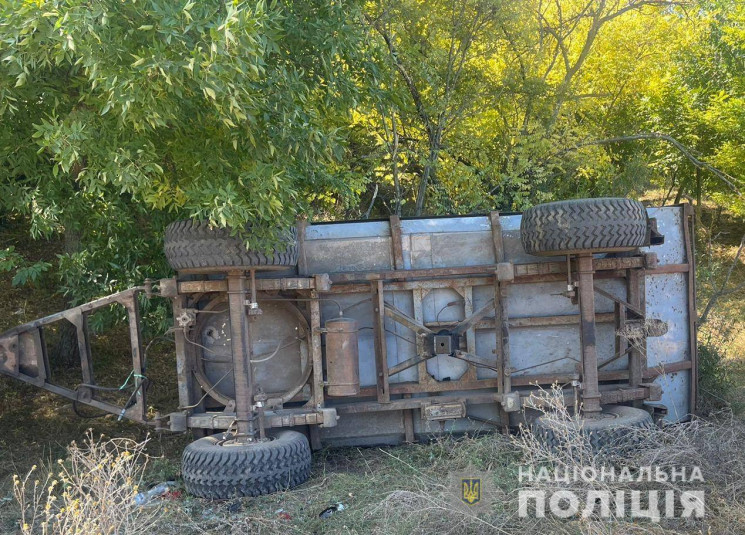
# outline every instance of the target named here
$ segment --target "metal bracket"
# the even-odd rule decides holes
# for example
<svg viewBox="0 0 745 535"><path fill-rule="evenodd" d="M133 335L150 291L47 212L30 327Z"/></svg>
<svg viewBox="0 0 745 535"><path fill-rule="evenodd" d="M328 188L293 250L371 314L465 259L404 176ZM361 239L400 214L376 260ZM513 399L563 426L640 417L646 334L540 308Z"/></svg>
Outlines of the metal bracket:
<svg viewBox="0 0 745 535"><path fill-rule="evenodd" d="M176 277L172 278L168 278L160 279L158 283L159 295L165 298L174 298L178 296L178 283Z"/></svg>
<svg viewBox="0 0 745 535"><path fill-rule="evenodd" d="M507 393L503 395L501 404L505 412L516 412L520 410L521 406L521 398L519 393L515 392Z"/></svg>
<svg viewBox="0 0 745 535"><path fill-rule="evenodd" d="M658 258L657 253L651 252L649 253L644 253L644 267L648 269L653 269L657 268L658 264Z"/></svg>
<svg viewBox="0 0 745 535"><path fill-rule="evenodd" d="M313 276L315 289L320 292L326 292L330 291L332 284L329 275L324 273L325 274L318 274Z"/></svg>
<svg viewBox="0 0 745 535"><path fill-rule="evenodd" d="M648 218L647 238L646 242L653 246L656 245L660 245L664 243L664 236L658 231L656 218Z"/></svg>
<svg viewBox="0 0 745 535"><path fill-rule="evenodd" d="M421 408L422 419L430 421L438 421L464 418L466 415L466 406L465 401L456 401L444 403L431 403L423 404Z"/></svg>
<svg viewBox="0 0 745 535"><path fill-rule="evenodd" d="M650 401L660 401L662 396L662 387L655 383L641 383L640 386L648 391L647 398Z"/></svg>
<svg viewBox="0 0 745 535"><path fill-rule="evenodd" d="M176 412L170 413L168 417L169 421L169 425L170 431L175 432L185 432L187 429L187 414L186 410L181 412Z"/></svg>
<svg viewBox="0 0 745 535"><path fill-rule="evenodd" d="M257 316L262 314L263 312L259 307L258 303L247 300L245 304L247 308L247 314L250 316Z"/></svg>
<svg viewBox="0 0 745 535"><path fill-rule="evenodd" d="M335 427L340 417L339 417L335 408L323 408L318 411L321 415L323 420L319 427L327 428Z"/></svg>
<svg viewBox="0 0 745 535"><path fill-rule="evenodd" d="M514 266L512 262L501 262L497 264L497 268L496 272L497 276L497 280L500 282L510 282L514 281Z"/></svg>
<svg viewBox="0 0 745 535"><path fill-rule="evenodd" d="M457 346L457 335L452 335L448 333L444 333L433 336L433 353L436 355L451 355Z"/></svg>
<svg viewBox="0 0 745 535"><path fill-rule="evenodd" d="M191 326L195 324L197 315L197 309L184 309L175 319L178 327L183 329Z"/></svg>

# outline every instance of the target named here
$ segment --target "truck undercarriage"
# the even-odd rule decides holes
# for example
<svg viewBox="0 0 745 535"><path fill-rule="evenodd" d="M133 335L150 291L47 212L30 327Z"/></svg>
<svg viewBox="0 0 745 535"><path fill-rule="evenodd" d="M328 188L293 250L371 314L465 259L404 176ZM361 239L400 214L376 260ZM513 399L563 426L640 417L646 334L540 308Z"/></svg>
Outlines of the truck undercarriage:
<svg viewBox="0 0 745 535"><path fill-rule="evenodd" d="M90 406L163 430L183 432L189 429L215 434L184 453L185 479L190 465L194 476L186 488L196 494L218 498L237 489L225 487L227 475L203 476L203 459L230 450L225 469L265 452L289 452L292 484L301 482L309 467L310 447L410 442L433 434L507 428L524 420L526 400L538 389L554 384L563 386L567 403L576 403L588 421L599 418L608 405L627 405L671 421L681 421L694 411L696 395L695 289L691 213L687 205L652 209L636 217L637 203L613 198L547 204L521 215L492 213L482 216L400 219L308 225L301 221L284 248L269 256L246 250L241 241L195 222L177 222L166 239L166 253L178 276L154 281L17 327L0 335L0 372ZM180 410L148 418L139 305L141 296L171 300ZM88 323L89 315L114 303L124 306L128 316L132 364L129 387L119 404L104 400L96 384ZM64 319L76 327L82 377L74 389L54 383L44 329ZM239 483L238 494L254 495L282 488L273 473ZM305 443L284 428L308 435Z"/></svg>

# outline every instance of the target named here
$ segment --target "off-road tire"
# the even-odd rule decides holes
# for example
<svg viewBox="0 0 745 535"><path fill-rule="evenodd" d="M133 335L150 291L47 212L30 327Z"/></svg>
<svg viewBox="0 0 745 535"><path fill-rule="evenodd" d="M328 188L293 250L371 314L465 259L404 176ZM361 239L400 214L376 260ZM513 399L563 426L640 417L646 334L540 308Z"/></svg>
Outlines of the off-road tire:
<svg viewBox="0 0 745 535"><path fill-rule="evenodd" d="M537 205L524 211L521 222L521 239L523 247L528 254L539 256L549 256L595 252L623 252L647 245L648 217L645 208L640 202L622 198L598 198L561 201Z"/></svg>
<svg viewBox="0 0 745 535"><path fill-rule="evenodd" d="M169 265L176 271L211 271L229 268L283 269L297 265L297 231L294 226L283 232L285 245L268 254L252 250L247 250L241 237L231 237L228 229L211 227L207 221L181 220L170 224L166 227L164 249Z"/></svg>
<svg viewBox="0 0 745 535"><path fill-rule="evenodd" d="M273 440L248 444L223 445L223 434L205 437L191 443L185 448L182 458L182 476L187 493L198 497L212 499L229 499L238 497L257 496L288 489L301 484L309 478L311 466L311 450L307 438L301 433L290 430L267 431L267 436Z"/></svg>
<svg viewBox="0 0 745 535"><path fill-rule="evenodd" d="M640 442L641 436L633 431L654 428L654 422L649 412L639 408L623 406L602 406L602 417L597 419L583 419L581 433L588 437L593 451L607 450L612 449L618 451L627 448L632 448ZM564 443L552 420L544 415L541 415L532 420L531 425L533 433L545 444L555 451L566 449L569 445Z"/></svg>

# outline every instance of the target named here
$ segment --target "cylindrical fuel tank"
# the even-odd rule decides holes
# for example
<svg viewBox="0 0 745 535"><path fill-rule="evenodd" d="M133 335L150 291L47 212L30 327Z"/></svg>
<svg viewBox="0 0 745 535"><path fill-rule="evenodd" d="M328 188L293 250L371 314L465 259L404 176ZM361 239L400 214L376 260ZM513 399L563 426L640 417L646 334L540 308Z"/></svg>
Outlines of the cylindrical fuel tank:
<svg viewBox="0 0 745 535"><path fill-rule="evenodd" d="M358 327L357 320L341 317L328 320L325 324L326 332L326 351L327 391L329 396L353 396L360 393L359 366Z"/></svg>

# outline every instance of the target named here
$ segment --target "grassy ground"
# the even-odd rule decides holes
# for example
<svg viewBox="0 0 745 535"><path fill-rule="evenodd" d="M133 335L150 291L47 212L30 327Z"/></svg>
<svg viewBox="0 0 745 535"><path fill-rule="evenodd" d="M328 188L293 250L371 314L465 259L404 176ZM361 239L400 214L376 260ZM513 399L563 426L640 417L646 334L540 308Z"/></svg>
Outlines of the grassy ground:
<svg viewBox="0 0 745 535"><path fill-rule="evenodd" d="M461 438L447 437L434 443L388 448L342 448L314 453L312 479L294 491L259 498L215 503L183 496L164 502L154 533L229 533L262 532L401 533L442 531L451 533L497 531L543 532L549 526L518 522L507 509L517 484L517 466L526 459L524 451L508 438L497 435ZM12 493L12 474L25 474L33 464L49 464L66 455L66 446L73 440L80 440L90 427L95 435L124 436L142 442L149 431L135 425L116 421L114 416L82 420L73 411L71 402L0 376L0 533L16 533L19 515ZM728 404L745 405L745 291L721 296L699 336L714 352L716 379L711 384L706 403L707 411ZM725 279L745 228L745 223L706 205L701 211L697 247L700 313ZM622 523L613 533L649 532L736 533L741 517L740 463L745 465L745 455L738 446L727 450L727 478L711 490L716 498L710 522L671 526L644 524L639 528ZM8 274L0 273L0 330L64 309L64 298L54 295L54 281L48 277L35 287L13 288ZM146 485L179 478L179 456L190 436L150 435L146 451L153 457L144 478ZM486 474L500 499L488 509L472 510L459 508L450 474L471 470ZM119 385L128 373L128 351L126 333L120 328L98 338L100 380L109 385ZM157 378L150 404L160 407L175 398L172 354L167 344L158 344L150 354L150 376ZM58 243L28 242L19 227L0 229L0 248L13 245L31 260L51 259L61 249ZM607 531L596 523L568 522L550 529L568 533L602 533ZM740 263L732 271L728 289L745 282L745 268ZM346 508L323 520L318 514L328 507L341 502ZM737 420L722 424L721 433L743 425ZM64 376L75 370L56 370ZM711 430L712 441L718 432Z"/></svg>

